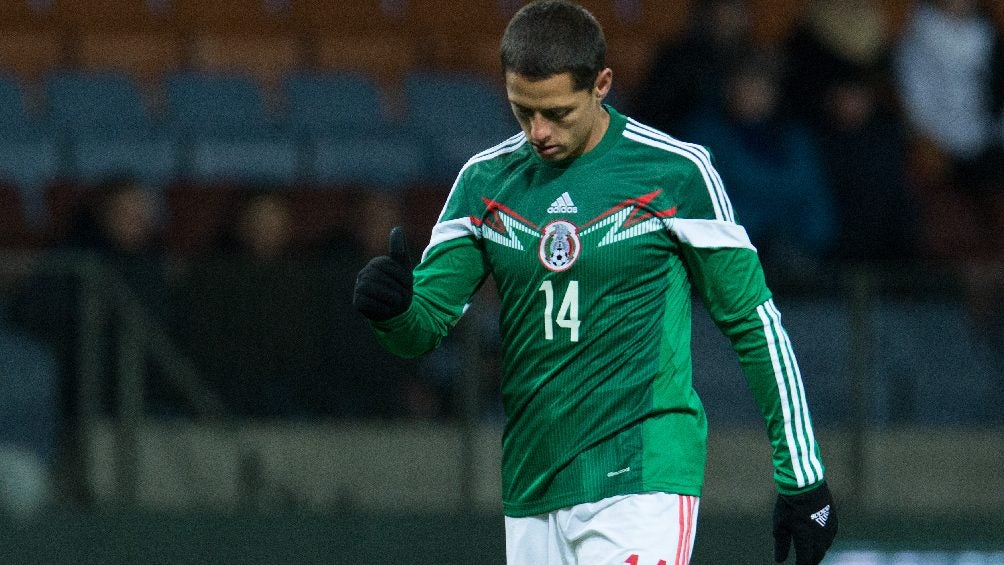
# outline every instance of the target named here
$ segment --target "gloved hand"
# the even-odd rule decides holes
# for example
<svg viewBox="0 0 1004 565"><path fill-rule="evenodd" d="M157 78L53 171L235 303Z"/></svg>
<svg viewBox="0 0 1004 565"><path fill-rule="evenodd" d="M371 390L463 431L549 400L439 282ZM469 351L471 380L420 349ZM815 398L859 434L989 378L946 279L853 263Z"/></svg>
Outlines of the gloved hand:
<svg viewBox="0 0 1004 565"><path fill-rule="evenodd" d="M373 321L384 321L399 315L409 308L413 294L412 262L409 256L404 230L400 225L391 230L390 235L389 255L378 256L370 260L364 268L357 274L353 298L353 303L359 312Z"/></svg>
<svg viewBox="0 0 1004 565"><path fill-rule="evenodd" d="M773 514L773 533L775 540L774 559L778 562L784 562L787 558L792 541L794 542L796 561L796 565L815 565L821 562L837 533L837 517L832 499L825 481L818 488L796 495L778 495Z"/></svg>

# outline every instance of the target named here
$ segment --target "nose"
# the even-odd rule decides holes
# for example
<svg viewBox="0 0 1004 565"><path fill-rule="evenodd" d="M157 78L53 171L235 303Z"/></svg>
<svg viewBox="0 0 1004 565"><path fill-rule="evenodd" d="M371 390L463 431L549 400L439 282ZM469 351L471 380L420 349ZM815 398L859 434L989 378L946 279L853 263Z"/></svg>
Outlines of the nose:
<svg viewBox="0 0 1004 565"><path fill-rule="evenodd" d="M547 140L551 134L551 125L548 121L538 114L532 117L530 121L530 135L532 140L536 142L542 142Z"/></svg>

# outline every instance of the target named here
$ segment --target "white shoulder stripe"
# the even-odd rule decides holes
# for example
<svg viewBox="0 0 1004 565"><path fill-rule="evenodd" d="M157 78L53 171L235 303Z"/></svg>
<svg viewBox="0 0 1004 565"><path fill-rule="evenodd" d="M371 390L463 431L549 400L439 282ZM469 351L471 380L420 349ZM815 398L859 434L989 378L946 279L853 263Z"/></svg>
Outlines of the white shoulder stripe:
<svg viewBox="0 0 1004 565"><path fill-rule="evenodd" d="M710 155L705 148L697 144L683 142L650 127L629 118L624 134L627 138L686 157L696 164L704 179L716 214L717 219L734 222L735 218L733 208L724 188L724 184L718 172L711 163Z"/></svg>
<svg viewBox="0 0 1004 565"><path fill-rule="evenodd" d="M745 248L756 252L756 248L751 242L745 228L738 224L721 220L690 219L680 218L668 218L664 222L668 230L676 234L680 241L696 248Z"/></svg>
<svg viewBox="0 0 1004 565"><path fill-rule="evenodd" d="M477 236L478 232L470 218L460 218L438 223L433 227L429 243L422 255L423 261L433 247L442 243L455 239L471 235Z"/></svg>
<svg viewBox="0 0 1004 565"><path fill-rule="evenodd" d="M521 131L502 142L494 146L475 154L471 159L473 161L478 161L493 157L499 154L507 152L505 149L512 147L517 147L525 141L525 134Z"/></svg>
<svg viewBox="0 0 1004 565"><path fill-rule="evenodd" d="M489 160L498 156L516 151L526 142L525 133L520 132L501 143L477 154L467 161L458 173L451 187L437 221L442 221L446 208L452 197L459 181L464 171L472 165L478 162Z"/></svg>

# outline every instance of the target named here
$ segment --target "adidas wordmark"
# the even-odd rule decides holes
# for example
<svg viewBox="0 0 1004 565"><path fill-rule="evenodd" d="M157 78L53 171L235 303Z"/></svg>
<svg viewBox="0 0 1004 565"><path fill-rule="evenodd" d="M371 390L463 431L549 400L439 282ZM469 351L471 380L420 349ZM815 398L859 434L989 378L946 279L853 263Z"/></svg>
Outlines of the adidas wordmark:
<svg viewBox="0 0 1004 565"><path fill-rule="evenodd" d="M810 515L810 518L820 525L821 527L825 527L829 517L830 513L830 505L827 505L820 510Z"/></svg>
<svg viewBox="0 0 1004 565"><path fill-rule="evenodd" d="M577 213L578 211L577 207L573 202L568 192L565 192L560 196L548 207L547 212L550 213Z"/></svg>

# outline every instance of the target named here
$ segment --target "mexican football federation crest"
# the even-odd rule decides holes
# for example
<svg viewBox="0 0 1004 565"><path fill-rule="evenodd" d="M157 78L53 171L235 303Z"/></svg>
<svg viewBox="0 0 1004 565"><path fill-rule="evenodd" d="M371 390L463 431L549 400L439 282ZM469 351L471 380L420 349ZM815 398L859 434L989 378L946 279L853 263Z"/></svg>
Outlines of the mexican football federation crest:
<svg viewBox="0 0 1004 565"><path fill-rule="evenodd" d="M569 222L561 220L549 223L544 229L539 246L539 257L543 265L549 270L558 272L566 270L572 266L580 254L581 245L576 226Z"/></svg>

